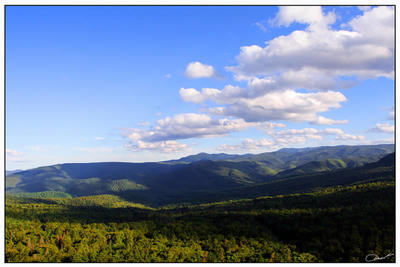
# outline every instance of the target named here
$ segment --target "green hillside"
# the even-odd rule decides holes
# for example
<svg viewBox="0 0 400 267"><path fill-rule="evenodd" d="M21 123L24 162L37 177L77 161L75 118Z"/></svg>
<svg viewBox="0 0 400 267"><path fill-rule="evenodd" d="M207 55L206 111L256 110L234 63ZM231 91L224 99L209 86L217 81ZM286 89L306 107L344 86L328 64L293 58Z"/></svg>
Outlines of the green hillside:
<svg viewBox="0 0 400 267"><path fill-rule="evenodd" d="M293 149L282 149L275 152L271 152L237 158L236 160L257 160L267 165L276 170L283 170L288 169L305 164L306 163L314 161L319 161L332 159L353 160L362 164L376 161L388 154L394 152L394 145L366 145L364 146L334 146L330 147L328 146L311 148Z"/></svg>
<svg viewBox="0 0 400 267"><path fill-rule="evenodd" d="M277 174L277 177L287 177L307 174L320 172L324 172L331 171L343 168L348 167L348 164L343 160L339 159L329 159L325 160L317 161L312 161L294 168L287 170L281 172ZM351 167L354 167L354 161L352 161L349 165L351 165Z"/></svg>
<svg viewBox="0 0 400 267"><path fill-rule="evenodd" d="M205 158L213 158L210 154L195 155L191 159L197 158L201 160L188 163L170 163L166 162L154 163L125 163L117 162L62 164L37 168L21 172L6 177L6 193L31 193L49 191L63 192L75 196L110 194L119 196L127 200L154 206L183 202L204 201L215 199L238 198L257 195L266 195L296 192L302 192L306 189L351 183L391 175L393 168L381 169L371 177L363 171L362 165L366 162L372 162L381 158L394 148L393 145L378 145L374 146L347 146L294 149L285 149L274 152L255 155L234 155L228 160L202 160ZM227 157L227 154L216 154L216 158ZM353 170L347 169L344 167L357 167Z"/></svg>
<svg viewBox="0 0 400 267"><path fill-rule="evenodd" d="M391 153L380 160L374 163L367 164L361 167L339 169L335 171L309 174L277 179L267 182L244 186L216 192L195 191L191 192L180 192L179 194L169 195L162 192L155 192L156 197L151 200L153 205L158 205L186 203L199 203L220 201L232 199L251 198L268 195L270 196L286 194L311 192L326 187L346 185L356 184L365 182L386 181L394 181L395 167L394 153ZM137 201L137 198L131 199Z"/></svg>
<svg viewBox="0 0 400 267"><path fill-rule="evenodd" d="M393 181L361 184L343 187L331 187L311 193L285 195L172 208L163 207L155 209L127 202L115 196L103 195L65 199L29 199L22 197L7 196L6 203L5 253L5 262L193 262L211 262L215 263L256 262L260 263L287 262L363 262L366 255L372 253L382 256L394 253L395 227L395 189ZM395 262L394 256L379 262Z"/></svg>

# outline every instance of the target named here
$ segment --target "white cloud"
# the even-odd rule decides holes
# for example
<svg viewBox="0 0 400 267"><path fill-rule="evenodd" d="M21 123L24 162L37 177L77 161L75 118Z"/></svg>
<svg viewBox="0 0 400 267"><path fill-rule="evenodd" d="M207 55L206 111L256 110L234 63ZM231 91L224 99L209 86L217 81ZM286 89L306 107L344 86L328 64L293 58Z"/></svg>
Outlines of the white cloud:
<svg viewBox="0 0 400 267"><path fill-rule="evenodd" d="M273 140L265 139L266 138L257 140L248 138L247 138L240 143L242 144L234 145L228 145L224 144L217 146L216 150L223 151L252 151L268 147L269 148L271 148L275 145Z"/></svg>
<svg viewBox="0 0 400 267"><path fill-rule="evenodd" d="M394 125L387 123L383 124L379 123L376 123L376 127L372 128L369 130L370 132L387 133L394 133Z"/></svg>
<svg viewBox="0 0 400 267"><path fill-rule="evenodd" d="M15 151L17 150L10 149L6 149L6 155L11 157L15 157L23 155L23 153L21 152Z"/></svg>
<svg viewBox="0 0 400 267"><path fill-rule="evenodd" d="M167 117L160 120L153 126L146 130L135 128L127 130L123 135L129 140L129 147L141 150L158 150L164 152L175 152L187 148L187 146L179 143L174 140L186 139L198 137L210 137L223 136L233 132L240 131L250 126L254 126L253 124L247 123L242 119L236 119L230 120L225 118L219 119L214 119L205 114L186 113L184 114L179 114L172 117Z"/></svg>
<svg viewBox="0 0 400 267"><path fill-rule="evenodd" d="M190 88L184 89L186 88L181 88L179 92L180 95L182 99L186 102L201 103L207 100L207 98L201 93L195 89L194 88Z"/></svg>
<svg viewBox="0 0 400 267"><path fill-rule="evenodd" d="M268 42L265 47L254 45L241 47L241 51L237 59L239 65L226 68L235 74L237 79L250 79L260 76L268 76L273 77L282 85L291 84L297 88L316 89L333 89L351 86L363 79L380 77L380 76L393 78L394 30L394 8L385 6L380 6L364 12L362 16L356 17L347 24L350 30L331 30L328 25L335 21L333 13L324 14L320 7L282 7L275 20L281 25L288 25L294 22L309 24L305 30L297 30L285 36L280 36ZM342 77L352 78L357 77L354 81L349 82Z"/></svg>
<svg viewBox="0 0 400 267"><path fill-rule="evenodd" d="M24 157L24 153L11 149L6 149L6 158L7 162L26 162L26 159Z"/></svg>
<svg viewBox="0 0 400 267"><path fill-rule="evenodd" d="M187 145L178 143L177 140L193 138L222 136L254 126L266 132L272 139L247 139L237 145L221 145L218 149L233 150L256 150L264 147L273 148L302 142L323 140L326 136L335 141L366 142L365 136L349 134L338 128L329 128L321 130L310 128L298 130L286 130L275 132L275 128L287 126L276 121L306 122L317 125L332 125L349 123L344 119L326 118L320 114L339 107L348 100L343 93L334 90L352 87L364 79L382 77L393 78L394 32L394 11L392 7L382 6L364 10L362 15L352 19L339 30L335 30L330 27L336 20L335 13L324 13L321 7L307 6L305 7L282 7L274 20L274 24L287 26L295 22L305 24L305 29L294 31L287 35L279 36L267 42L264 46L252 45L241 47L240 53L237 57L237 65L225 68L234 73L236 80L247 80L247 88L227 84L223 89L205 88L198 90L194 88L180 88L179 93L183 101L200 104L210 100L216 104L211 106L202 105L202 111L209 114L184 113L161 119L154 125L146 129L130 129L126 137L129 141L128 147L137 150L150 150L170 153L188 149ZM190 78L207 78L219 76L213 66L197 62L192 62L187 65L185 75ZM211 115L226 117L212 119ZM381 27L385 28L381 32L377 32Z"/></svg>
<svg viewBox="0 0 400 267"><path fill-rule="evenodd" d="M95 137L93 138L97 141L101 141L105 139L104 137Z"/></svg>
<svg viewBox="0 0 400 267"><path fill-rule="evenodd" d="M370 6L358 6L359 9L363 11L367 11L371 10L372 7Z"/></svg>
<svg viewBox="0 0 400 267"><path fill-rule="evenodd" d="M257 126L261 129L266 130L265 133L269 135L271 135L275 132L275 128L285 128L286 126L286 125L282 123L269 122L265 122L263 123L259 123Z"/></svg>
<svg viewBox="0 0 400 267"><path fill-rule="evenodd" d="M325 125L342 124L347 124L348 122L348 120L334 120L327 118L326 118L322 116L318 116L316 120L311 122L311 124L321 125Z"/></svg>
<svg viewBox="0 0 400 267"><path fill-rule="evenodd" d="M389 114L387 118L389 120L394 120L395 118L395 112L393 106L389 112Z"/></svg>
<svg viewBox="0 0 400 267"><path fill-rule="evenodd" d="M364 144L367 145L385 144L394 144L394 137L390 137L392 138L379 139L375 140L365 140Z"/></svg>
<svg viewBox="0 0 400 267"><path fill-rule="evenodd" d="M192 88L184 89L186 88L181 88L179 92L182 99L187 102L200 103L210 100L214 101L220 104L229 104L233 103L243 97L247 97L248 91L242 88L237 86L227 85L221 90L213 88L203 88L201 92L197 91L196 89Z"/></svg>
<svg viewBox="0 0 400 267"><path fill-rule="evenodd" d="M200 62L192 62L187 65L185 75L190 78L204 78L217 77L218 75L213 66L204 64Z"/></svg>
<svg viewBox="0 0 400 267"><path fill-rule="evenodd" d="M128 143L126 146L127 148L138 151L142 151L146 150L157 151L165 153L173 153L185 150L188 148L186 144L182 144L172 140L163 141L155 142L146 142L138 140L136 143Z"/></svg>
<svg viewBox="0 0 400 267"><path fill-rule="evenodd" d="M335 22L336 18L334 13L323 14L322 8L319 6L285 6L281 7L274 21L276 24L281 25L288 26L294 22L304 24L308 24L312 27L320 27L324 28L331 24Z"/></svg>
<svg viewBox="0 0 400 267"><path fill-rule="evenodd" d="M303 129L289 129L283 130L276 132L273 131L269 132L271 139L267 139L263 138L257 140L248 138L244 140L239 144L235 145L230 145L224 144L217 146L216 150L223 151L252 151L262 149L275 150L283 147L287 147L293 144L302 143L304 144L311 140L312 141L321 141L327 136L331 136L335 138L334 140L343 142L345 140L364 142L365 138L364 136L353 135L345 133L342 129L336 128L314 129L316 128L305 128Z"/></svg>
<svg viewBox="0 0 400 267"><path fill-rule="evenodd" d="M303 129L297 129L283 130L276 133L276 136L284 137L285 138L290 138L294 136L303 137L301 138L307 139L311 139L322 140L322 136L330 135L335 137L336 140L363 140L366 138L363 136L353 135L345 133L342 129L336 128L314 129L316 128L305 128Z"/></svg>
<svg viewBox="0 0 400 267"><path fill-rule="evenodd" d="M274 120L282 120L302 122L310 122L314 124L331 124L344 123L347 121L336 121L322 117L317 115L317 113L328 111L332 108L337 108L342 107L340 103L347 100L345 96L339 92L327 91L328 92L302 93L291 90L277 92L271 92L259 97L249 99L243 98L232 104L225 107L211 108L210 112L217 115L233 116L241 118L248 122L258 122Z"/></svg>
<svg viewBox="0 0 400 267"><path fill-rule="evenodd" d="M169 79L170 77L171 79L172 75L168 73L168 74L165 75L165 78Z"/></svg>
<svg viewBox="0 0 400 267"><path fill-rule="evenodd" d="M265 89L265 87L269 87L269 82L265 80L257 79L251 81L248 90L235 86L229 85L221 90L210 88L203 88L201 92L193 88L180 88L180 94L183 100L187 102L200 103L211 100L219 104L225 104L228 106L220 107L213 107L208 110L211 114L229 116L234 116L238 118L242 118L248 122L259 122L273 120L306 121L315 124L322 125L343 124L349 122L346 120L333 120L316 114L327 111L333 108L337 108L341 107L341 102L347 101L346 97L341 93L332 91L309 93L301 93L291 89L269 91L269 88Z"/></svg>
<svg viewBox="0 0 400 267"><path fill-rule="evenodd" d="M207 101L212 101L223 106L215 106L207 110L211 115L230 116L243 119L248 122L261 122L279 120L298 122L307 122L318 125L331 125L349 123L344 119L336 120L324 117L320 113L341 107L341 103L348 100L342 93L333 91L338 89L352 87L364 79L383 76L393 78L393 69L394 11L392 7L382 6L363 11L363 15L354 18L345 25L349 30L333 30L329 26L336 21L335 13L324 13L321 7L307 6L305 7L282 7L274 20L276 24L287 26L294 22L306 24L306 29L294 31L286 36L279 36L266 43L264 47L253 45L242 47L237 60L239 65L226 68L235 74L237 79L248 79L248 90L231 84L221 90L213 88L204 88L200 91L193 88L181 88L180 95L184 101L198 104ZM323 92L300 92L296 89L323 90ZM380 27L384 27L383 33L376 33Z"/></svg>

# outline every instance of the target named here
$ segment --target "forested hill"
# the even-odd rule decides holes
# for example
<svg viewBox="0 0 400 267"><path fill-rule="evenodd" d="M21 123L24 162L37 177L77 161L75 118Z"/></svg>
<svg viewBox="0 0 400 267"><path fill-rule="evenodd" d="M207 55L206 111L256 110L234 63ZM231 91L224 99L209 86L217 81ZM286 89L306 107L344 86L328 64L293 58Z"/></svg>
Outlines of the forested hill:
<svg viewBox="0 0 400 267"><path fill-rule="evenodd" d="M151 205L157 205L186 200L199 195L203 196L219 194L219 192L237 192L242 198L249 187L261 193L278 193L285 188L280 186L272 192L270 188L276 188L277 184L282 183L281 179L290 179L292 184L295 177L297 182L288 188L306 190L306 186L299 186L310 179L317 179L311 186L321 186L326 183L326 179L315 178L318 173L325 173L320 177L325 177L327 172L329 178L339 184L343 183L341 169L346 173L355 168L356 172L360 172L365 164L375 162L394 151L394 145L377 145L375 146L344 146L295 149L284 149L274 152L252 155L202 154L170 162L142 163L123 163L119 162L62 164L37 168L17 173L6 177L6 189L8 193L18 193L52 191L62 192L75 196L83 196L101 194L110 194L122 196L127 199ZM363 180L368 178L361 175L353 174ZM219 160L212 160L214 156Z"/></svg>

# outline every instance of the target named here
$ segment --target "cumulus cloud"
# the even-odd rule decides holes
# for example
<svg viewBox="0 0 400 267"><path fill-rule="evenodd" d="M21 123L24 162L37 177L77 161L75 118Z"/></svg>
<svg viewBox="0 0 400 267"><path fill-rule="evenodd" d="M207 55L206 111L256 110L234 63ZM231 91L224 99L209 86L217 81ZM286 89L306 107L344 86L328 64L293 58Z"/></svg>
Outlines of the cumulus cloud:
<svg viewBox="0 0 400 267"><path fill-rule="evenodd" d="M213 88L203 88L201 92L193 88L181 88L179 92L182 99L187 102L200 103L210 100L220 104L229 104L233 103L243 97L247 97L248 91L244 89L237 86L227 85L221 90Z"/></svg>
<svg viewBox="0 0 400 267"><path fill-rule="evenodd" d="M228 85L221 90L214 88L204 88L200 90L193 88L180 88L180 94L183 100L199 104L208 101L212 101L220 105L207 109L211 115L230 116L243 119L247 122L259 122L279 120L298 122L307 122L317 125L325 125L344 124L349 122L343 119L336 120L324 117L320 113L341 107L341 103L348 101L342 93L333 90L352 87L364 79L380 77L393 77L394 29L394 11L392 7L382 6L363 11L363 15L352 19L345 26L350 30L334 30L329 26L336 21L335 13L324 13L321 7L282 7L274 20L275 24L287 26L295 22L306 24L306 29L294 31L287 35L274 38L263 47L257 45L243 46L237 58L238 65L226 68L232 71L238 80L244 79L248 80L247 89L232 85ZM316 92L301 92L297 89L320 90ZM380 27L384 28L381 33L377 33Z"/></svg>
<svg viewBox="0 0 400 267"><path fill-rule="evenodd" d="M192 62L188 64L186 68L185 75L190 78L206 78L217 77L218 75L213 66L204 64L200 62Z"/></svg>
<svg viewBox="0 0 400 267"><path fill-rule="evenodd" d="M327 91L328 92L302 93L291 90L287 90L279 92L272 92L256 98L243 98L230 105L223 107L211 108L210 113L217 115L233 116L241 118L248 122L256 122L276 120L281 120L303 122L310 122L314 124L333 124L344 123L348 121L336 121L319 116L318 113L327 111L332 108L337 108L342 107L340 103L347 100L345 96L339 92Z"/></svg>
<svg viewBox="0 0 400 267"><path fill-rule="evenodd" d="M380 123L376 123L376 127L369 129L370 132L385 133L394 133L394 125L387 123L382 124Z"/></svg>
<svg viewBox="0 0 400 267"><path fill-rule="evenodd" d="M296 30L287 35L278 36L262 45L252 45L241 47L236 66L225 67L233 73L237 80L247 80L247 87L228 85L221 89L213 88L180 88L179 93L183 101L201 104L210 101L215 102L210 106L202 105L202 112L207 114L186 113L164 118L146 129L130 129L126 137L129 141L128 148L140 150L152 150L164 152L174 152L187 149L186 145L176 141L191 138L221 136L255 126L269 134L271 139L247 139L237 145L222 145L218 148L224 150L271 148L312 140L322 141L327 135L337 141L365 141L365 136L348 134L337 128L329 128L322 130L311 128L299 130L284 130L275 132L275 128L284 128L286 124L280 124L276 121L307 122L313 125L332 125L349 123L344 119L335 119L324 117L322 113L341 107L348 98L336 90L353 87L365 79L381 77L393 78L394 72L394 9L386 5L363 10L363 14L350 20L338 30L331 27L337 20L334 12L327 13L320 7L309 6L303 7L282 7L272 23L279 26L288 26L294 23L305 24L305 30ZM197 62L192 62L187 65L185 75L190 78L208 78L219 76L213 66ZM386 128L377 124L378 129Z"/></svg>
<svg viewBox="0 0 400 267"><path fill-rule="evenodd" d="M280 8L280 10L276 17L272 22L276 23L281 26L288 26L294 22L304 24L308 24L312 27L319 27L326 28L330 24L334 23L336 19L335 13L331 12L327 14L323 14L322 8L319 6L285 6Z"/></svg>
<svg viewBox="0 0 400 267"><path fill-rule="evenodd" d="M308 25L305 30L297 30L285 36L280 36L270 41L263 47L256 45L244 46L237 57L238 65L226 68L235 74L237 79L251 79L258 76L264 76L279 77L280 83L285 84L291 84L297 88L314 89L338 88L352 86L354 82L367 78L386 77L392 78L394 65L393 59L394 49L394 8L385 6L380 6L364 12L362 16L356 17L345 25L350 30L333 30L328 26L336 21L333 13L324 14L320 7L281 7L275 20L278 24L287 26L294 22L302 23ZM355 77L358 79L349 83L347 79Z"/></svg>
<svg viewBox="0 0 400 267"><path fill-rule="evenodd" d="M347 101L346 97L340 92L329 91L309 93L301 93L291 89L281 90L274 90L262 89L262 84L269 84L264 80L251 81L251 82L248 90L235 86L229 85L221 90L210 88L203 88L201 92L193 88L180 88L180 94L182 99L187 102L200 103L211 100L219 104L224 104L227 106L213 107L208 110L212 115L233 116L243 119L248 122L258 122L274 120L304 121L319 125L327 125L348 123L348 120L334 120L318 115L318 113L327 111L333 108L337 108L341 107L341 102Z"/></svg>
<svg viewBox="0 0 400 267"><path fill-rule="evenodd" d="M146 130L135 128L127 130L124 134L129 141L129 147L141 150L158 150L164 152L174 152L185 149L188 147L175 141L178 140L200 137L210 137L223 136L233 132L240 131L252 125L252 124L247 123L242 119L235 119L231 120L226 118L218 119L214 119L205 114L187 113L183 114L179 114L172 117L167 117L160 120L153 126Z"/></svg>

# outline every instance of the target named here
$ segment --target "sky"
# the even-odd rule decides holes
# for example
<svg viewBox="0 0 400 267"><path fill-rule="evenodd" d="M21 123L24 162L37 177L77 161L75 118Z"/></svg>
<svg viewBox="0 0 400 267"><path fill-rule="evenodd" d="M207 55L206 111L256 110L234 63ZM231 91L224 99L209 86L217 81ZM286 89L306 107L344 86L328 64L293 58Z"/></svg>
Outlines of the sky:
<svg viewBox="0 0 400 267"><path fill-rule="evenodd" d="M47 165L71 162L92 162L113 161L136 162L169 160L202 152L239 154L268 152L287 147L300 147L394 143L394 8L389 6L283 6L87 6L6 6L6 170L26 169Z"/></svg>

